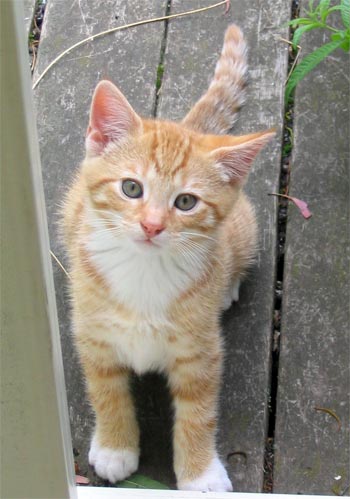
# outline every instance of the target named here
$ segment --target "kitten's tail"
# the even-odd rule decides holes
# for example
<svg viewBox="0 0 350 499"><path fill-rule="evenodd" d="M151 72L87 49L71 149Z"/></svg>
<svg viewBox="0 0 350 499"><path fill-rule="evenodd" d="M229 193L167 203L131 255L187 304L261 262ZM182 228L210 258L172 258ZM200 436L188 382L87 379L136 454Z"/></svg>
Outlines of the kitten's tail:
<svg viewBox="0 0 350 499"><path fill-rule="evenodd" d="M226 31L222 52L219 60L216 65L214 77L207 91L194 106L181 123L187 127L198 132L205 133L213 133L220 134L227 133L232 127L236 119L237 112L244 102L245 98L245 90L247 75L247 46L241 31L236 25L230 25Z"/></svg>

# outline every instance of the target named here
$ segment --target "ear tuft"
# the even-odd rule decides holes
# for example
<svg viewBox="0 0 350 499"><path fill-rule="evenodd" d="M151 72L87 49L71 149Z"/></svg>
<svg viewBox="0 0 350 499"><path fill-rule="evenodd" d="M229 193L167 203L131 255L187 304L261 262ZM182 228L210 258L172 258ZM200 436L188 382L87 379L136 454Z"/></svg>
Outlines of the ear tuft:
<svg viewBox="0 0 350 499"><path fill-rule="evenodd" d="M224 181L232 183L242 183L248 174L252 163L259 152L275 135L275 130L269 130L267 131L240 137L232 137L233 145L218 148L211 152L211 156L215 159L217 166L220 171ZM230 142L230 138L228 136L228 143Z"/></svg>
<svg viewBox="0 0 350 499"><path fill-rule="evenodd" d="M86 137L86 149L89 156L96 156L102 154L106 146L111 142L117 143L131 134L134 134L142 130L142 123L141 119L135 112L127 100L114 84L106 80L102 80L97 86L93 95L90 113L90 119Z"/></svg>

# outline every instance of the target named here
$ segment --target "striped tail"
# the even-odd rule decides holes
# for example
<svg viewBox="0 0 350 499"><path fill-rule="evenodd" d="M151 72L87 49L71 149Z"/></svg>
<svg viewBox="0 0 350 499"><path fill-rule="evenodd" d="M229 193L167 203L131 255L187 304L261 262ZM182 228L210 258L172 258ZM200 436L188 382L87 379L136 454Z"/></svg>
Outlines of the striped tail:
<svg viewBox="0 0 350 499"><path fill-rule="evenodd" d="M232 127L236 119L238 111L244 102L245 98L245 89L247 77L247 47L241 30L235 25L230 25L226 31L224 43L220 58L216 65L214 77L207 91L194 106L186 116L182 122L183 125L198 132L220 134L227 133Z"/></svg>

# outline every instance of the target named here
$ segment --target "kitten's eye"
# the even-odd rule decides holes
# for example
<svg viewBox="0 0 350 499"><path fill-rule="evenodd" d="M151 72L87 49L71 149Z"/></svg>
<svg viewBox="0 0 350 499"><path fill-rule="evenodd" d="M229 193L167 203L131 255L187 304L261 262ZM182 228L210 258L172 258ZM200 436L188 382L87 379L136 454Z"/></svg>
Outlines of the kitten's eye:
<svg viewBox="0 0 350 499"><path fill-rule="evenodd" d="M122 189L125 195L131 198L138 198L142 197L143 193L142 185L136 181L131 179L127 179L122 181Z"/></svg>
<svg viewBox="0 0 350 499"><path fill-rule="evenodd" d="M174 205L175 203L176 208L177 208L182 211L188 211L192 209L197 203L197 199L194 195L188 194L180 194L176 199Z"/></svg>

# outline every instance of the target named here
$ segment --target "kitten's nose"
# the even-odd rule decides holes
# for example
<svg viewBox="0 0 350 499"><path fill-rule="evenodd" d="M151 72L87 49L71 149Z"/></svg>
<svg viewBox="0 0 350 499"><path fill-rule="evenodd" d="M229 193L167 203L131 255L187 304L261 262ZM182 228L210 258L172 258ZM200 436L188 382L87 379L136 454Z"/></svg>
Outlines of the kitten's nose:
<svg viewBox="0 0 350 499"><path fill-rule="evenodd" d="M150 223L146 221L142 222L139 222L143 230L148 237L151 238L159 234L163 231L165 227L160 223Z"/></svg>

